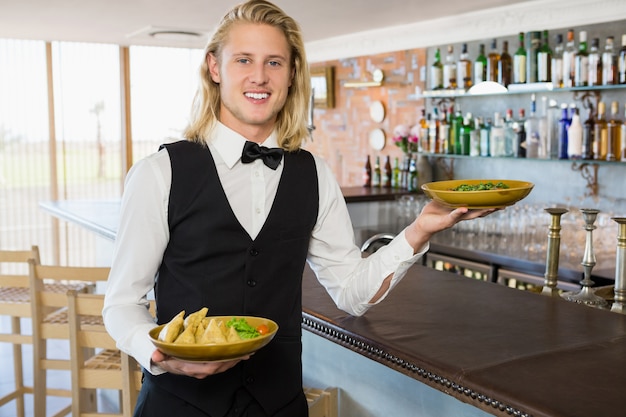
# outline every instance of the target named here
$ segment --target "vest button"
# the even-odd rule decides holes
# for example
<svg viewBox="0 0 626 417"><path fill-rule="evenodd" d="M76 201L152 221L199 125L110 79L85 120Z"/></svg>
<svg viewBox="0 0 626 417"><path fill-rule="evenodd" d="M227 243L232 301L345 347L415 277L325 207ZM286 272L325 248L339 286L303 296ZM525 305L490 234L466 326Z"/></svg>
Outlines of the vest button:
<svg viewBox="0 0 626 417"><path fill-rule="evenodd" d="M249 384L255 383L253 382L255 381L254 377L250 376L249 375L246 379L246 383Z"/></svg>
<svg viewBox="0 0 626 417"><path fill-rule="evenodd" d="M248 286L252 287L256 286L256 281L254 280L248 280L247 283Z"/></svg>
<svg viewBox="0 0 626 417"><path fill-rule="evenodd" d="M255 248L251 248L249 252L251 256L257 256L259 253L259 251Z"/></svg>

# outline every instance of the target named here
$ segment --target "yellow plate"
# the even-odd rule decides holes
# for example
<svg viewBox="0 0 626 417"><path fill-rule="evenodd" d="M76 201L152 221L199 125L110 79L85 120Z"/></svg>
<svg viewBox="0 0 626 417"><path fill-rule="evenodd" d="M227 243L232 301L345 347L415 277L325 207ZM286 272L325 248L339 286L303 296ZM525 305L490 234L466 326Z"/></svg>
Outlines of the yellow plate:
<svg viewBox="0 0 626 417"><path fill-rule="evenodd" d="M426 195L432 199L450 207L466 207L471 209L498 208L512 205L524 198L529 194L535 184L525 181L498 179L463 179L461 180L438 181L424 184L421 188ZM462 184L473 185L489 182L496 184L500 181L510 187L507 189L503 189L476 191L454 191L452 190Z"/></svg>
<svg viewBox="0 0 626 417"><path fill-rule="evenodd" d="M262 324L267 325L269 330L267 334L251 339L247 339L236 342L223 344L182 344L168 343L158 340L158 336L162 328L165 324L157 326L149 331L149 336L153 344L164 353L178 359L189 361L221 361L239 358L257 351L269 343L275 335L278 329L278 324L269 319L250 316L211 316L210 318L226 322L234 317L239 318L243 318L254 328Z"/></svg>

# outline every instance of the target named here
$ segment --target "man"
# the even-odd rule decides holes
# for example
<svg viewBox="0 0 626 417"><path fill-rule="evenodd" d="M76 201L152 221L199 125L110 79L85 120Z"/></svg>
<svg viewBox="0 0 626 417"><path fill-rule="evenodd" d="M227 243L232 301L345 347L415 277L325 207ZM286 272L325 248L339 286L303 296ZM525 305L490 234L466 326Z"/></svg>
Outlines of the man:
<svg viewBox="0 0 626 417"><path fill-rule="evenodd" d="M187 140L165 145L164 149L136 164L127 177L119 228L103 314L107 328L121 349L135 357L144 369L144 381L135 416L250 416L300 417L308 415L306 399L302 391L301 350L301 278L306 261L339 307L356 316L383 299L416 260L427 250L430 236L463 220L490 214L489 210L469 212L465 207L452 211L433 203L427 205L419 217L388 245L366 259L361 259L342 194L327 164L299 147L306 136L307 105L310 95L309 72L298 24L272 3L254 0L236 6L224 17L206 50L206 58L200 70L201 84L195 100L191 121L184 134ZM146 335L155 323L146 310L146 295L154 288L157 305L157 323L165 323L181 311L193 312L207 306L211 315L247 315L267 317L279 323L279 332L271 343L251 356L234 361L189 363L170 357L155 349ZM271 156L254 159L272 147Z"/></svg>

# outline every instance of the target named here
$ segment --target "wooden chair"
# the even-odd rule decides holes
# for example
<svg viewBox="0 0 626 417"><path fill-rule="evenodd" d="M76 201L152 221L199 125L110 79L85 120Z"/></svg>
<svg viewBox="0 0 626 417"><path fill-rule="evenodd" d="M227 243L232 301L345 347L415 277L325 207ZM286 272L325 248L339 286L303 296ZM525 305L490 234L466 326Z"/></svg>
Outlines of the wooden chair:
<svg viewBox="0 0 626 417"><path fill-rule="evenodd" d="M106 267L77 267L42 265L29 260L29 276L31 296L31 311L33 326L33 374L34 416L46 416L46 401L48 396L72 398L72 393L70 388L48 386L47 372L51 370L70 371L71 367L69 358L49 358L47 342L52 339L66 340L69 345L69 332L67 302L67 290L73 290L84 292L92 292L96 282L102 282L107 280L110 268ZM71 412L71 403L52 415L55 417L67 415ZM96 323L101 325L102 321L101 316L95 319ZM55 287L64 287L64 291L54 291Z"/></svg>
<svg viewBox="0 0 626 417"><path fill-rule="evenodd" d="M72 383L72 417L95 417L132 416L140 387L141 372L135 360L116 348L116 343L106 331L102 324L98 324L94 317L100 317L104 302L104 296L100 294L87 294L71 291L67 293L70 336ZM120 408L119 413L105 413L90 409L91 403L84 407L82 394L85 389L89 390L100 389L120 390ZM96 354L87 353L97 349Z"/></svg>
<svg viewBox="0 0 626 417"><path fill-rule="evenodd" d="M338 417L338 389L336 388L319 389L315 388L309 388L305 387L304 390L308 404L309 417Z"/></svg>
<svg viewBox="0 0 626 417"><path fill-rule="evenodd" d="M31 318L30 298L28 272L28 260L32 258L35 263L39 263L40 259L39 251L37 246L32 246L31 250L0 250L0 316L8 316L10 323L10 331L0 333L0 342L12 344L13 371L14 377L14 390L0 398L0 407L15 399L17 417L25 417L25 394L33 392L33 388L24 385L23 359L22 344L32 344L32 336L28 334L22 334L21 318Z"/></svg>

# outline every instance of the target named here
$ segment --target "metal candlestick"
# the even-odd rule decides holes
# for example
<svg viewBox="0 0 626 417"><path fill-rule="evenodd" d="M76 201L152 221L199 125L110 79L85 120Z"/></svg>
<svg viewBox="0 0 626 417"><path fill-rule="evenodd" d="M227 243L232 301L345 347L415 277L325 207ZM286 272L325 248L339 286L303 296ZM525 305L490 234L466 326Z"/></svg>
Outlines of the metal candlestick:
<svg viewBox="0 0 626 417"><path fill-rule="evenodd" d="M544 210L551 215L551 223L549 227L547 251L546 264L546 268L544 284L541 295L556 296L559 294L557 287L560 247L560 234L561 226L560 224L561 216L569 210L562 208L548 208Z"/></svg>
<svg viewBox="0 0 626 417"><path fill-rule="evenodd" d="M596 227L594 223L600 210L592 209L581 209L585 223L586 237L585 252L581 263L584 271L584 279L579 283L583 286L578 293L569 292L562 295L566 300L583 304L594 307L606 307L608 303L605 299L596 295L591 287L594 283L591 279L591 272L596 263L596 260L593 248L592 232Z"/></svg>
<svg viewBox="0 0 626 417"><path fill-rule="evenodd" d="M614 290L614 301L611 307L611 311L626 314L626 243L626 217L614 217L613 219L618 225L617 247L616 256L616 266Z"/></svg>

